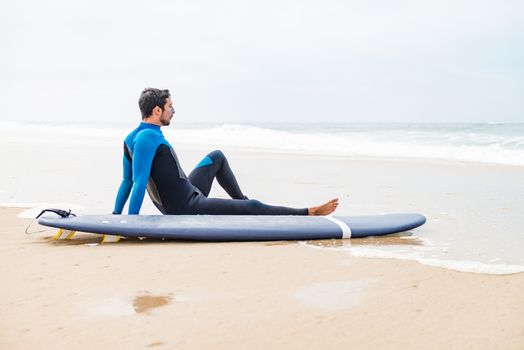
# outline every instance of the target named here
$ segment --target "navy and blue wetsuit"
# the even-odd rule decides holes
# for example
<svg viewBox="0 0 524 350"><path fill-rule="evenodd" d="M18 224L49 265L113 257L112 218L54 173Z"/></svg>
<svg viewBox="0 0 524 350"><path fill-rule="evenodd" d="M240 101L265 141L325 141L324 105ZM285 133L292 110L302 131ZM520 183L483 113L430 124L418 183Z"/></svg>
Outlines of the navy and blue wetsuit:
<svg viewBox="0 0 524 350"><path fill-rule="evenodd" d="M123 174L123 179L118 192L114 210L114 214L121 214L127 200L130 195L129 214L139 214L146 190L157 208L164 214L198 214L221 215L308 215L307 208L298 209L285 207L268 205L256 200L248 199L242 192L224 154L220 151L214 151L207 155L195 168L188 177L184 172L173 149L164 137L159 126L142 122L139 127L130 133L124 141ZM233 199L208 198L214 178Z"/></svg>

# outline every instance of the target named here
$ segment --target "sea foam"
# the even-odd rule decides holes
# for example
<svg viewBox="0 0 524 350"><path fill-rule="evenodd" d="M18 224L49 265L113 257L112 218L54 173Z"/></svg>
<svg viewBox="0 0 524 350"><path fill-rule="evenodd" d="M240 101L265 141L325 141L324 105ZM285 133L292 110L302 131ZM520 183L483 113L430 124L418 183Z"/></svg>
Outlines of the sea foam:
<svg viewBox="0 0 524 350"><path fill-rule="evenodd" d="M315 127L285 126L264 127L233 124L226 124L208 128L190 128L168 129L165 135L175 143L199 145L211 147L229 147L262 151L335 156L366 156L404 158L425 158L524 166L524 127L521 133L510 133L505 130L478 131L478 125L460 129L452 125L445 125L433 129L422 126L411 125L383 126L371 124L364 126L341 125L337 128L327 125Z"/></svg>
<svg viewBox="0 0 524 350"><path fill-rule="evenodd" d="M76 213L81 213L84 208L83 206L76 204L66 203L62 202L56 203L29 203L3 202L5 203L0 203L0 207L23 208L28 208L18 214L17 217L20 218L33 219L45 209L54 208L65 210L70 210Z"/></svg>
<svg viewBox="0 0 524 350"><path fill-rule="evenodd" d="M225 148L246 149L251 151L336 156L359 156L405 158L423 158L524 166L524 124L485 123L481 124L325 124L261 124L257 125L235 124L174 124L162 129L167 139L174 147L186 145L206 146L208 148ZM123 139L134 127L102 127L98 125L75 125L23 124L12 122L0 122L0 128L9 135L14 134L33 135L41 138L49 135L49 142L59 142L63 136L78 143L95 135L100 139L112 140ZM33 138L25 137L28 143Z"/></svg>
<svg viewBox="0 0 524 350"><path fill-rule="evenodd" d="M506 275L524 272L524 266L520 265L487 263L475 261L456 259L456 260L427 257L427 254L421 254L421 251L390 251L383 249L346 246L342 247L322 247L310 244L306 242L300 242L302 244L315 249L326 249L345 252L355 257L393 259L413 261L429 266L438 267L463 272L485 274ZM426 247L429 251L432 247Z"/></svg>
<svg viewBox="0 0 524 350"><path fill-rule="evenodd" d="M405 260L416 261L422 264L435 267L439 267L464 272L504 275L524 272L524 266L520 265L500 264L491 264L466 260L455 260L431 258L421 256L415 252L405 253L399 253L367 248L357 247L351 247L349 248L344 248L352 255L357 257L376 258L389 258Z"/></svg>

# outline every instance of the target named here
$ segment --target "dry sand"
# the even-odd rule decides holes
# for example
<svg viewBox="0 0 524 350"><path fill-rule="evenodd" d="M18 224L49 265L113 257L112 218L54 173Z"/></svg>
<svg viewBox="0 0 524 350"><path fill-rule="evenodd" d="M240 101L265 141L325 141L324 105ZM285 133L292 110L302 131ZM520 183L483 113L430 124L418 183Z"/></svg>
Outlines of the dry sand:
<svg viewBox="0 0 524 350"><path fill-rule="evenodd" d="M294 242L246 243L195 243L128 240L114 244L99 245L97 236L80 234L70 241L51 242L53 230L28 236L22 232L30 221L16 218L21 209L0 207L2 245L0 257L0 349L154 349L485 349L524 349L524 274L500 276L464 273L398 260L356 258L342 252L313 248Z"/></svg>

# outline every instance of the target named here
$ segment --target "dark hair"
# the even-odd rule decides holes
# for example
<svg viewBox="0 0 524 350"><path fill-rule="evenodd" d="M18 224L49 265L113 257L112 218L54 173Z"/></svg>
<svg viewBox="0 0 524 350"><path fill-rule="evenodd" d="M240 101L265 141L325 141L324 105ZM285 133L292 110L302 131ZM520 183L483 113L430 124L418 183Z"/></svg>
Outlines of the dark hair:
<svg viewBox="0 0 524 350"><path fill-rule="evenodd" d="M171 97L169 90L162 90L155 88L145 88L142 92L139 101L139 106L142 116L142 120L150 116L151 116L153 109L157 106L164 110L166 99Z"/></svg>

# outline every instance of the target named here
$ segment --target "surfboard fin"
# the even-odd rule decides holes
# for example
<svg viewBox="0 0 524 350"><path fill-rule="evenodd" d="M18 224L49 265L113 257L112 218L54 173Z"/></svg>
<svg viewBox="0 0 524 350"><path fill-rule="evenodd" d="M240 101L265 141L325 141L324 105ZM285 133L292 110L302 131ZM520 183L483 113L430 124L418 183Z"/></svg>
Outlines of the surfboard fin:
<svg viewBox="0 0 524 350"><path fill-rule="evenodd" d="M53 240L58 240L71 239L76 232L77 231L72 231L63 229L59 229L58 233L53 237Z"/></svg>
<svg viewBox="0 0 524 350"><path fill-rule="evenodd" d="M102 236L102 240L101 243L114 243L119 242L122 238L122 236L116 235L109 235L105 234Z"/></svg>

